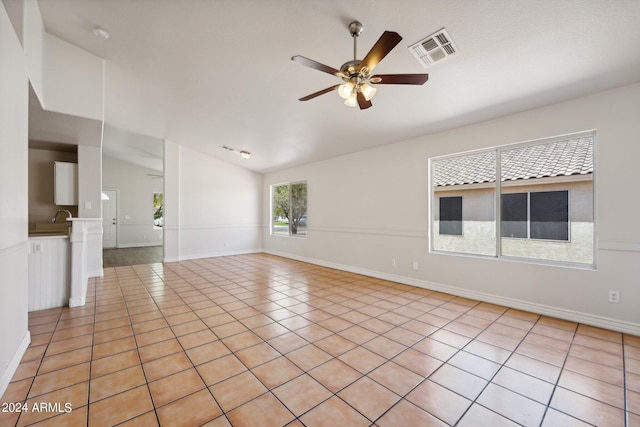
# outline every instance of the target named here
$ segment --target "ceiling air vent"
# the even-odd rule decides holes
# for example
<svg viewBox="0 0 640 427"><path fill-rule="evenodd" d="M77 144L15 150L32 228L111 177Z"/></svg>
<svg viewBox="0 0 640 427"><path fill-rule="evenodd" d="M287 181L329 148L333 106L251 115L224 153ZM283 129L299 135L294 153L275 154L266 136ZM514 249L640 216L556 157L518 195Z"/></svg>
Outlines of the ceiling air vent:
<svg viewBox="0 0 640 427"><path fill-rule="evenodd" d="M447 31L443 28L437 32L418 42L410 46L409 49L424 68L426 68L445 59L450 56L455 55L458 51Z"/></svg>

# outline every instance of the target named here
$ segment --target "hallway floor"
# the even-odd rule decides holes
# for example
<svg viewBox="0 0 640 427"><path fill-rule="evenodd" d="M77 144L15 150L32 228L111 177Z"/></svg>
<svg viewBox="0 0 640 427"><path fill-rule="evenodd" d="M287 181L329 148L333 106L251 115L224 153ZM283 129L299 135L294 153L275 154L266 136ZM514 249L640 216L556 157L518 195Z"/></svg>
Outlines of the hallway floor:
<svg viewBox="0 0 640 427"><path fill-rule="evenodd" d="M105 278L91 280L86 307L64 308L29 313L32 343L1 401L26 403L27 412L0 413L0 426L26 425L153 426L428 426L640 426L640 337L620 333L264 254L255 254L179 262L105 268ZM48 412L31 410L42 402L50 404Z"/></svg>
<svg viewBox="0 0 640 427"><path fill-rule="evenodd" d="M163 246L125 248L103 249L103 267L110 267L125 266L143 264L161 263L163 258Z"/></svg>

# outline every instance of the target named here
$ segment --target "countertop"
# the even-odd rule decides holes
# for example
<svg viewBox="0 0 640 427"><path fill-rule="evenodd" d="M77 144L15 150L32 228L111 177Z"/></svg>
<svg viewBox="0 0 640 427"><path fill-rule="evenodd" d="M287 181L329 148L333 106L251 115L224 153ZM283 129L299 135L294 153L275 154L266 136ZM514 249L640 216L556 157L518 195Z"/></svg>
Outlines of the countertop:
<svg viewBox="0 0 640 427"><path fill-rule="evenodd" d="M33 231L35 232L29 232L29 236L28 234L29 239L41 239L62 238L69 238L69 233L55 232L57 231L47 232L37 232Z"/></svg>

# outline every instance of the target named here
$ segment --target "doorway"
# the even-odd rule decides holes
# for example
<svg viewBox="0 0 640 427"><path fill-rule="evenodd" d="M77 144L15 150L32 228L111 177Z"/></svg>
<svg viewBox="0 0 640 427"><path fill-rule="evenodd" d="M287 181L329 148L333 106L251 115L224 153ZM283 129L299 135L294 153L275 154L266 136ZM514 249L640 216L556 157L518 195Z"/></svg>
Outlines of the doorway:
<svg viewBox="0 0 640 427"><path fill-rule="evenodd" d="M102 192L102 206L103 228L103 249L113 248L117 247L117 194L118 196L117 190L103 189Z"/></svg>
<svg viewBox="0 0 640 427"><path fill-rule="evenodd" d="M103 261L118 254L119 262L128 260L132 263L141 258L150 259L147 255L152 254L154 259L163 260L163 209L162 200L159 195L164 192L163 168L164 142L160 139L120 129L105 123L104 128L102 150L102 187L107 190L115 190L115 200L108 193L104 193L111 199L106 201L103 211Z"/></svg>

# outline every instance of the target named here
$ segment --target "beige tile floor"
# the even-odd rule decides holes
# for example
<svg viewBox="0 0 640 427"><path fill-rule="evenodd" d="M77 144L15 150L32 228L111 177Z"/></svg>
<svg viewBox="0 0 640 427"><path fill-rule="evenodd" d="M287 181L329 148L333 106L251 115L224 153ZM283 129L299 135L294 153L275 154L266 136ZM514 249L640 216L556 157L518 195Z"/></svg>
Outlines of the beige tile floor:
<svg viewBox="0 0 640 427"><path fill-rule="evenodd" d="M29 317L32 343L1 401L26 404L26 412L0 412L0 426L135 426L460 426L640 426L640 337L632 336L449 295L262 254L256 254L164 264L152 264L107 268L103 279L92 279L87 306L32 312Z"/></svg>

